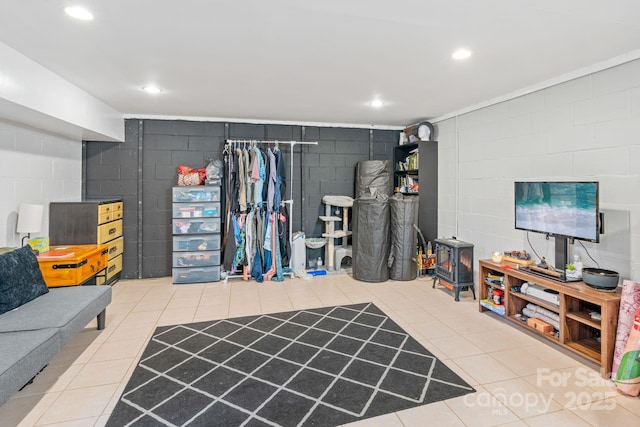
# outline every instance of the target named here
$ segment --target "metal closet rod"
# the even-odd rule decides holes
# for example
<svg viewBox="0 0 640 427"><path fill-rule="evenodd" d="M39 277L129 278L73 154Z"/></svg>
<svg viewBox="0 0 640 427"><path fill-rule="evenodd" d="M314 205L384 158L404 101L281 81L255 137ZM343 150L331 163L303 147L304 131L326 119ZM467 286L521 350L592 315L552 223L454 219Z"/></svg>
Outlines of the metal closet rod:
<svg viewBox="0 0 640 427"><path fill-rule="evenodd" d="M230 144L279 144L300 145L316 145L319 143L316 141L298 141L290 140L292 141L274 140L263 140L241 139L227 139L226 142Z"/></svg>

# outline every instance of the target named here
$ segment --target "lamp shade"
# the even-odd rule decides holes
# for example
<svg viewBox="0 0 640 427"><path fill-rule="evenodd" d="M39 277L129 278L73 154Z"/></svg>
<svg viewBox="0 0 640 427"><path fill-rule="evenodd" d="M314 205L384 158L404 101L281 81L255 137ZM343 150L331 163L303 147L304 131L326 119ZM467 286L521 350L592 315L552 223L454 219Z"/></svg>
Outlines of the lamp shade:
<svg viewBox="0 0 640 427"><path fill-rule="evenodd" d="M19 208L17 227L16 229L17 233L31 233L40 231L42 223L44 206L36 204L21 204Z"/></svg>

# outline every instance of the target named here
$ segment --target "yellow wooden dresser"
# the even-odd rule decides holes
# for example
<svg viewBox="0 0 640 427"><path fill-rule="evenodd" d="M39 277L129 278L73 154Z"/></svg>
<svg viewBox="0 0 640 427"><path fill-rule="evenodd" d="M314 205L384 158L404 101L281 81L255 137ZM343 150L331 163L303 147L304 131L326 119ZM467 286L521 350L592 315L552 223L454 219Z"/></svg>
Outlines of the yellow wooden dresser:
<svg viewBox="0 0 640 427"><path fill-rule="evenodd" d="M50 202L50 227L49 236L51 245L108 244L108 264L105 275L96 277L95 284L111 284L119 279L122 268L122 262L124 249L123 226L123 203L121 199L110 199L106 200L87 200L80 202Z"/></svg>

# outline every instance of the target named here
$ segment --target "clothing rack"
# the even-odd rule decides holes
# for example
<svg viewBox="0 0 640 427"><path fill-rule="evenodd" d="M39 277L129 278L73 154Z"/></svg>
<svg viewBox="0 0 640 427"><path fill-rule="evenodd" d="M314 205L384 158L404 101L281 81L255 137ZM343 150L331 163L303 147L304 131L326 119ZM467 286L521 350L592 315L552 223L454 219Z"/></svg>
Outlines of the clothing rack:
<svg viewBox="0 0 640 427"><path fill-rule="evenodd" d="M318 141L297 141L293 140L289 141L277 140L264 140L242 139L226 139L226 146L238 146L242 145L246 147L248 145L272 145L278 149L280 144L290 146L290 186L290 196L289 200L282 200L280 204L289 204L289 243L292 244L293 234L292 228L293 218L293 170L294 172L293 164L294 156L293 150L296 145L318 145ZM236 275L229 275L228 278L239 277L243 277ZM294 278L294 273L292 270L291 274L291 278Z"/></svg>
<svg viewBox="0 0 640 427"><path fill-rule="evenodd" d="M226 142L227 145L239 145L264 144L269 145L273 144L276 148L281 144L286 145L290 145L290 154L291 158L290 163L290 175L291 179L290 192L290 200L293 201L293 150L296 145L316 145L319 143L316 141L297 141L293 140L289 141L277 140L263 140L241 139L227 139Z"/></svg>

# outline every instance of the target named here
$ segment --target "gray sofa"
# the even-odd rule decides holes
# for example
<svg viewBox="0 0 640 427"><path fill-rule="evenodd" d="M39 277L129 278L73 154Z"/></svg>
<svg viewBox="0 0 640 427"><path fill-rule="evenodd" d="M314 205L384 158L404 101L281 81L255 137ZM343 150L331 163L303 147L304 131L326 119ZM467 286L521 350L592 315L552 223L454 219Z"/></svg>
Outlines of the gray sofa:
<svg viewBox="0 0 640 427"><path fill-rule="evenodd" d="M10 311L0 314L0 405L4 404L13 394L19 390L41 371L58 352L72 337L83 329L93 318L97 318L98 329L104 329L106 308L111 301L112 291L110 286L74 286L71 287L54 288Z"/></svg>

